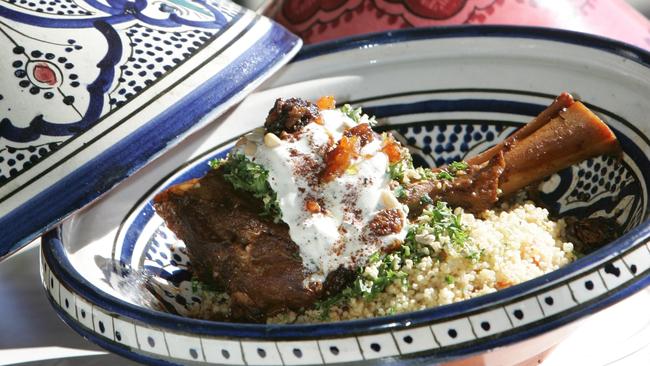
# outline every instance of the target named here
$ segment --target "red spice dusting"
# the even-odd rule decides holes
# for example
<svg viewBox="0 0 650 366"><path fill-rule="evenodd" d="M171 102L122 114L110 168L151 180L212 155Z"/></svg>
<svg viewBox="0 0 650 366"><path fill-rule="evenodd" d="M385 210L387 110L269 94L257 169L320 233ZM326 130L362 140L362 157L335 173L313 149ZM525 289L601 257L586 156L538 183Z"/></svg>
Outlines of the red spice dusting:
<svg viewBox="0 0 650 366"><path fill-rule="evenodd" d="M370 142L374 140L374 134L370 126L366 123L362 123L364 124L359 124L351 128L344 131L344 135L348 137L355 136L359 136L361 148Z"/></svg>
<svg viewBox="0 0 650 366"><path fill-rule="evenodd" d="M319 176L313 173L317 171L321 168L321 163L307 155L297 155L301 158L294 159L295 162L293 170L295 175L303 177L307 179L309 185L313 187L319 184Z"/></svg>
<svg viewBox="0 0 650 366"><path fill-rule="evenodd" d="M332 249L332 253L337 256L341 256L345 248L345 244L342 240L338 240L333 246ZM343 233L341 234L345 234L345 228L339 227L339 233L343 229Z"/></svg>
<svg viewBox="0 0 650 366"><path fill-rule="evenodd" d="M324 96L320 98L319 98L316 104L320 110L330 110L335 108L335 103L336 105L335 98L332 96Z"/></svg>
<svg viewBox="0 0 650 366"><path fill-rule="evenodd" d="M398 209L384 209L376 214L369 224L370 231L376 235L381 236L387 235L393 233L398 233L402 228L402 218Z"/></svg>
<svg viewBox="0 0 650 366"><path fill-rule="evenodd" d="M343 136L335 148L328 152L325 157L325 166L320 175L321 182L329 182L342 175L347 170L350 165L352 160L359 155L360 145L359 138L356 136Z"/></svg>
<svg viewBox="0 0 650 366"><path fill-rule="evenodd" d="M390 134L385 144L381 150L388 156L390 164L398 162L401 158L400 146L394 139Z"/></svg>
<svg viewBox="0 0 650 366"><path fill-rule="evenodd" d="M509 281L497 281L496 286L497 289L501 289L509 287L512 285Z"/></svg>

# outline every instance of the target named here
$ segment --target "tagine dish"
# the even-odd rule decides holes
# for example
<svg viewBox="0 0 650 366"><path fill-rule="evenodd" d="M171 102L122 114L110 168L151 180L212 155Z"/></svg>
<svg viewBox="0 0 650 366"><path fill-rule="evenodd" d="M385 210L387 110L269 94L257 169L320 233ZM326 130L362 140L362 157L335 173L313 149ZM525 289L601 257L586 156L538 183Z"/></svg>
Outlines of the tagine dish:
<svg viewBox="0 0 650 366"><path fill-rule="evenodd" d="M279 364L435 364L458 360L474 364L522 364L560 343L583 318L639 291L650 283L649 211L650 155L647 96L650 92L650 56L634 48L584 35L551 30L483 27L481 34L462 28L406 30L309 47L229 112L188 137L142 169L43 236L42 278L49 298L61 318L83 336L114 352L144 363ZM156 141L154 131L131 149L134 155Z"/></svg>

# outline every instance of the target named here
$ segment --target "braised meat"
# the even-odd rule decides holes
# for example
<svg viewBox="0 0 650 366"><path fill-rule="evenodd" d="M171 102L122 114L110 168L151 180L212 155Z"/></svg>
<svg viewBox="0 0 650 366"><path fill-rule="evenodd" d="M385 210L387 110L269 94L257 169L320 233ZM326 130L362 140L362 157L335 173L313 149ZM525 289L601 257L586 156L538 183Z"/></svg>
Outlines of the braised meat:
<svg viewBox="0 0 650 366"><path fill-rule="evenodd" d="M499 179L505 168L505 161L503 157L503 153L499 152L488 161L481 164L470 165L464 173L456 177L451 181L441 180L422 180L409 185L405 202L409 207L409 216L414 217L420 214L423 208L428 202L445 201L453 207L462 207L471 212L479 212L491 208L498 200ZM428 201L422 197L429 197Z"/></svg>
<svg viewBox="0 0 650 366"><path fill-rule="evenodd" d="M566 230L566 235L568 240L574 243L576 251L583 254L588 254L608 243L614 240L622 235L621 228L615 219L601 217L582 219L578 219L575 217L566 217L565 221L567 225Z"/></svg>
<svg viewBox="0 0 650 366"><path fill-rule="evenodd" d="M259 200L235 190L224 178L222 170L212 170L205 177L186 182L172 187L156 196L154 202L157 213L163 218L170 229L187 244L193 273L203 282L224 290L231 296L231 318L236 321L261 322L268 316L291 309L296 310L312 305L320 293L319 288L310 289L303 286L305 275L296 244L290 239L287 224L275 223L259 216L262 206Z"/></svg>

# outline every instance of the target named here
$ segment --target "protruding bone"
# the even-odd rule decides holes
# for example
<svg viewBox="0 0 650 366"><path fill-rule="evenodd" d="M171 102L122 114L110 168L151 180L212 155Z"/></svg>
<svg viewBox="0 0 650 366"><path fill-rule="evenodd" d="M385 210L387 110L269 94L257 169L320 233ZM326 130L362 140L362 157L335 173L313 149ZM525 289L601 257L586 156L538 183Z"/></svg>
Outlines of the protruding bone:
<svg viewBox="0 0 650 366"><path fill-rule="evenodd" d="M592 112L580 102L575 102L568 107L560 111L558 115L523 139L514 141L504 148L505 169L500 179L500 188L505 196L510 194L530 184L540 180L558 171L595 156L620 154L620 146L613 132Z"/></svg>
<svg viewBox="0 0 650 366"><path fill-rule="evenodd" d="M605 154L612 155L620 154L620 146L614 134L604 122L580 102L574 101L569 93L562 93L554 102L534 119L500 143L475 157L468 159L469 168L466 175L455 178L452 183L442 184L424 181L416 182L407 187L410 196L406 200L413 214L418 214L424 194L433 200L442 200L472 211L480 211L490 207L498 201L497 189L503 197L511 194L558 171L589 158Z"/></svg>

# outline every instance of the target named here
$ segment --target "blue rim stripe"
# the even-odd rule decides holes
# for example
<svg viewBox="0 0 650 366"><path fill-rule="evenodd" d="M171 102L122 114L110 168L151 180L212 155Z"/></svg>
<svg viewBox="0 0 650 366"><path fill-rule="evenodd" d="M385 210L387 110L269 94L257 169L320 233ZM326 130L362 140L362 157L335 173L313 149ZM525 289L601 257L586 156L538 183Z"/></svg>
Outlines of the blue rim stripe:
<svg viewBox="0 0 650 366"><path fill-rule="evenodd" d="M570 44L596 49L620 56L646 66L650 66L650 53L642 48L610 38L581 32L551 28L541 27L501 25L457 25L453 26L442 26L402 29L388 32L379 32L348 37L303 47L302 51L291 61L293 63L328 54L365 47L410 41L433 39L472 37L496 37L533 39Z"/></svg>
<svg viewBox="0 0 650 366"><path fill-rule="evenodd" d="M459 99L447 100L431 99L423 101L403 103L388 104L384 104L376 106L368 106L363 108L364 112L378 118L434 112L438 113L459 111L466 112L498 112L508 111L513 114L531 117L535 117L547 107L536 103L523 102L506 100L485 99Z"/></svg>
<svg viewBox="0 0 650 366"><path fill-rule="evenodd" d="M169 140L181 135L193 127L200 118L219 106L243 98L240 92L242 87L247 88L253 85L257 85L270 76L281 60L288 58L300 43L298 39L280 26L273 23L271 27L258 41L218 74L213 76L200 87L191 92L178 103L152 120L125 139L107 149L94 159L59 181L7 215L0 220L0 259L19 249L75 210L90 202L109 190L116 184L136 172L158 153L166 148ZM87 182L81 189L76 182ZM65 199L51 199L54 197L65 197ZM151 136L161 137L154 141ZM34 233L34 227L40 228ZM106 170L100 167L111 167Z"/></svg>
<svg viewBox="0 0 650 366"><path fill-rule="evenodd" d="M176 366L181 364L174 363L160 359L143 355L130 350L128 346L119 344L111 341L86 328L73 318L55 302L49 293L46 291L45 295L54 309L58 317L71 328L85 338L112 353L120 355L137 362L150 365L169 366Z"/></svg>

